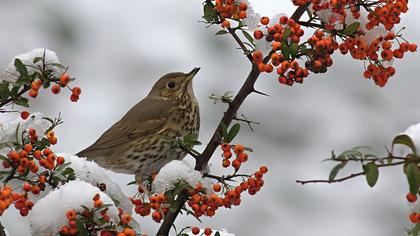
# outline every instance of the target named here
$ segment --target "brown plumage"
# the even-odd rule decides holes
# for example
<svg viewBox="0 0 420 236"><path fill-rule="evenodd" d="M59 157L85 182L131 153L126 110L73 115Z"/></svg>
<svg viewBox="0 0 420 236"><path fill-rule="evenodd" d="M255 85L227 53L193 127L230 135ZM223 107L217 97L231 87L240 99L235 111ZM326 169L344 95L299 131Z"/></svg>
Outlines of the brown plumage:
<svg viewBox="0 0 420 236"><path fill-rule="evenodd" d="M160 78L155 84L147 96L128 111L121 120L116 123L101 136L94 144L77 154L80 157L86 157L103 167L120 173L135 174L138 182L143 180L152 174L158 172L164 165L173 160L185 157L186 153L179 149L172 147L168 139L162 138L166 136L172 138L182 137L188 134L198 135L200 121L198 104L193 92L192 83L193 78L200 69L195 67L189 74L179 73L170 73Z"/></svg>

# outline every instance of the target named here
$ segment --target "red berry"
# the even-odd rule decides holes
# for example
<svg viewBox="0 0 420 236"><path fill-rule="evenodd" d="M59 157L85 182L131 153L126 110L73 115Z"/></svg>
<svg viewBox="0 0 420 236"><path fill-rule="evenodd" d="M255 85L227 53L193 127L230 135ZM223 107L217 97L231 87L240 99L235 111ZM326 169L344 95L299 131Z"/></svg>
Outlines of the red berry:
<svg viewBox="0 0 420 236"><path fill-rule="evenodd" d="M410 192L409 193L408 192L406 196L407 200L407 201L412 202L416 202L417 200L417 196L413 194Z"/></svg>
<svg viewBox="0 0 420 236"><path fill-rule="evenodd" d="M30 113L26 111L22 111L24 112L21 112L21 117L24 121L25 120L30 116Z"/></svg>

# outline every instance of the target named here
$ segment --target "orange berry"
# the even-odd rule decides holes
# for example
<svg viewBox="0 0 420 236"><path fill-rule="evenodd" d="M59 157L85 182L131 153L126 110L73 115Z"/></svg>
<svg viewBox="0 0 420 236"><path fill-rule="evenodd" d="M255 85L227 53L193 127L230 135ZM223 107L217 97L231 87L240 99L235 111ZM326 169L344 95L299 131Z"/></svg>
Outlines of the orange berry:
<svg viewBox="0 0 420 236"><path fill-rule="evenodd" d="M74 220L76 218L76 214L77 215L75 210L71 209L72 210L68 210L66 213L66 216L68 220Z"/></svg>
<svg viewBox="0 0 420 236"><path fill-rule="evenodd" d="M238 159L234 159L236 160L233 160L232 165L235 169L235 170L239 170L241 165L241 163Z"/></svg>
<svg viewBox="0 0 420 236"><path fill-rule="evenodd" d="M203 188L202 184L201 183L197 183L195 186L195 190L199 192L201 192Z"/></svg>
<svg viewBox="0 0 420 236"><path fill-rule="evenodd" d="M64 157L60 156L59 157L58 156L56 160L57 164L57 165L61 165L64 164L65 160Z"/></svg>
<svg viewBox="0 0 420 236"><path fill-rule="evenodd" d="M31 144L25 144L23 148L27 153L28 151L28 153L32 151L33 147Z"/></svg>
<svg viewBox="0 0 420 236"><path fill-rule="evenodd" d="M22 111L24 112L21 112L21 117L24 121L25 120L30 116L30 113L26 111Z"/></svg>
<svg viewBox="0 0 420 236"><path fill-rule="evenodd" d="M76 87L72 88L72 94L78 96L80 96L81 92L81 91L80 87Z"/></svg>
<svg viewBox="0 0 420 236"><path fill-rule="evenodd" d="M254 33L254 38L258 40L263 38L264 37L264 33L260 30L255 30Z"/></svg>
<svg viewBox="0 0 420 236"><path fill-rule="evenodd" d="M226 168L230 166L230 161L227 159L223 159L222 164L222 166Z"/></svg>
<svg viewBox="0 0 420 236"><path fill-rule="evenodd" d="M96 194L95 194L92 200L94 201L98 201L100 198L100 194L98 193Z"/></svg>
<svg viewBox="0 0 420 236"><path fill-rule="evenodd" d="M410 44L409 47L409 51L412 52L416 52L417 50L417 45L415 44Z"/></svg>
<svg viewBox="0 0 420 236"><path fill-rule="evenodd" d="M104 205L102 200L96 200L98 201L94 201L94 206L95 208L99 208L103 206Z"/></svg>
<svg viewBox="0 0 420 236"><path fill-rule="evenodd" d="M221 189L221 185L219 184L215 184L213 185L213 189L215 192L219 192Z"/></svg>
<svg viewBox="0 0 420 236"><path fill-rule="evenodd" d="M221 24L222 27L225 28L229 28L230 26L230 21L226 20L224 20Z"/></svg>
<svg viewBox="0 0 420 236"><path fill-rule="evenodd" d="M31 189L31 185L30 184L25 182L23 185L22 189L24 190L22 191L29 192Z"/></svg>
<svg viewBox="0 0 420 236"><path fill-rule="evenodd" d="M410 192L409 193L408 192L406 196L407 200L407 201L412 202L416 202L417 200L417 195L415 195Z"/></svg>
<svg viewBox="0 0 420 236"><path fill-rule="evenodd" d="M243 152L241 153L239 153L238 156L238 160L241 162L246 162L248 159L248 154L247 154Z"/></svg>
<svg viewBox="0 0 420 236"><path fill-rule="evenodd" d="M67 73L63 73L65 74L61 75L60 79L58 80L60 80L60 84L63 86L66 86L70 81L70 77Z"/></svg>
<svg viewBox="0 0 420 236"><path fill-rule="evenodd" d="M130 228L124 228L123 233L127 236L135 236L136 234L134 230Z"/></svg>
<svg viewBox="0 0 420 236"><path fill-rule="evenodd" d="M413 223L417 223L417 213L411 213L409 216L410 221Z"/></svg>
<svg viewBox="0 0 420 236"><path fill-rule="evenodd" d="M29 92L29 96L34 98L37 97L38 93L38 91L33 89L32 88Z"/></svg>
<svg viewBox="0 0 420 236"><path fill-rule="evenodd" d="M204 234L208 236L212 234L212 230L209 228L205 228L204 233Z"/></svg>
<svg viewBox="0 0 420 236"><path fill-rule="evenodd" d="M236 144L234 147L234 152L238 154L238 153L242 153L244 150L244 146L240 144Z"/></svg>
<svg viewBox="0 0 420 236"><path fill-rule="evenodd" d="M73 102L77 102L79 100L79 96L73 94L70 96L70 100Z"/></svg>
<svg viewBox="0 0 420 236"><path fill-rule="evenodd" d="M268 172L268 168L265 166L261 166L260 168L260 172L264 174Z"/></svg>
<svg viewBox="0 0 420 236"><path fill-rule="evenodd" d="M159 223L161 221L162 217L162 213L158 211L155 211L152 213L152 217L154 221Z"/></svg>
<svg viewBox="0 0 420 236"><path fill-rule="evenodd" d="M31 188L31 190L32 194L37 195L40 193L40 187L37 185L33 185Z"/></svg>
<svg viewBox="0 0 420 236"><path fill-rule="evenodd" d="M121 220L122 224L128 224L132 219L131 215L130 215L126 213L125 213L121 216Z"/></svg>
<svg viewBox="0 0 420 236"><path fill-rule="evenodd" d="M221 148L223 151L224 152L230 151L230 144L226 143L223 143L221 146Z"/></svg>
<svg viewBox="0 0 420 236"><path fill-rule="evenodd" d="M58 84L54 84L51 88L51 90L53 94L57 94L60 93L61 89L61 88Z"/></svg>
<svg viewBox="0 0 420 236"><path fill-rule="evenodd" d="M227 159L231 158L232 154L232 152L228 151L226 152L225 153L224 151L223 156Z"/></svg>
<svg viewBox="0 0 420 236"><path fill-rule="evenodd" d="M260 24L267 25L268 25L270 21L271 20L267 17L266 16L262 17L260 21L262 23Z"/></svg>
<svg viewBox="0 0 420 236"><path fill-rule="evenodd" d="M192 234L197 235L200 233L200 229L197 227L193 227L191 230Z"/></svg>

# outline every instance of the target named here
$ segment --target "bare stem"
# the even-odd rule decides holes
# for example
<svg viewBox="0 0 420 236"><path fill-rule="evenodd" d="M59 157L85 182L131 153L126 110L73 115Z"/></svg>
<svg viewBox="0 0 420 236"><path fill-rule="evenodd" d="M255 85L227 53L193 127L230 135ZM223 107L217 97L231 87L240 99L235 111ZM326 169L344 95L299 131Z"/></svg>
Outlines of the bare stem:
<svg viewBox="0 0 420 236"><path fill-rule="evenodd" d="M363 170L362 172L354 173L344 177L332 180L308 180L304 181L300 180L296 180L296 183L299 183L303 185L313 183L326 183L330 184L333 183L337 183L345 181L362 175L365 175L365 173ZM396 162L388 164L381 164L377 165L378 168L382 168L387 167L401 165L407 162L408 161L398 161L400 162Z"/></svg>

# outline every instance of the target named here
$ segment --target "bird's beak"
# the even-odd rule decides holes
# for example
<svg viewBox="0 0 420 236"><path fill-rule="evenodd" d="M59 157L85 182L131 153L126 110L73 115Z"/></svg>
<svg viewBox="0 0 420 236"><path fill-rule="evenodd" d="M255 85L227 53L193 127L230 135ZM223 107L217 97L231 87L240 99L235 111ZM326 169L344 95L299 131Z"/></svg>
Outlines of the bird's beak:
<svg viewBox="0 0 420 236"><path fill-rule="evenodd" d="M201 68L199 67L194 68L191 72L188 73L188 80L192 80Z"/></svg>

